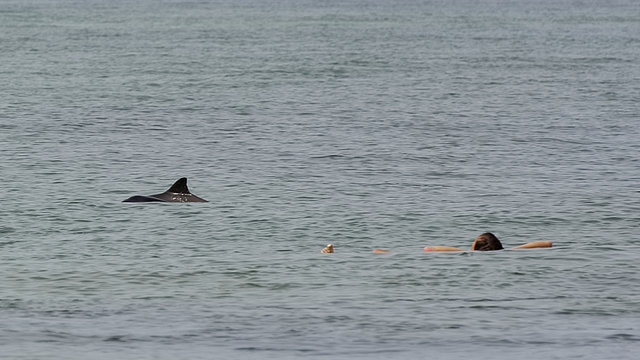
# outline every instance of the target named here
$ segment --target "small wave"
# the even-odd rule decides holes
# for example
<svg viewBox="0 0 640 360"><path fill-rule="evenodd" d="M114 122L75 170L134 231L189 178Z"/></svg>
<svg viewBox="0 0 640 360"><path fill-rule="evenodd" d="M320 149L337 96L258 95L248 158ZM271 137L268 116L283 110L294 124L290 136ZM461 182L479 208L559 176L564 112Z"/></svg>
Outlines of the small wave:
<svg viewBox="0 0 640 360"><path fill-rule="evenodd" d="M127 342L126 337L125 335L112 335L114 336L110 336L104 339L104 341L109 342Z"/></svg>
<svg viewBox="0 0 640 360"><path fill-rule="evenodd" d="M621 333L617 333L619 334L614 334L606 337L606 339L611 340L634 341L635 342L640 341L640 336L638 336L633 334Z"/></svg>
<svg viewBox="0 0 640 360"><path fill-rule="evenodd" d="M344 155L336 154L329 154L325 155L311 156L312 159L333 159L342 158L346 157Z"/></svg>
<svg viewBox="0 0 640 360"><path fill-rule="evenodd" d="M12 233L16 231L16 229L8 226L0 226L0 234L5 234Z"/></svg>

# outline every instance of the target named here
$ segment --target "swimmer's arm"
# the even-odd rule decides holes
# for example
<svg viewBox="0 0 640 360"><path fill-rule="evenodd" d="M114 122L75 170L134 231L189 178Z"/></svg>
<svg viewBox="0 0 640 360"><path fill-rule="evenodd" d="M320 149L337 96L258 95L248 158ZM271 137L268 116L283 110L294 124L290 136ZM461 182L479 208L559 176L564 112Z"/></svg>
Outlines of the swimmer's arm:
<svg viewBox="0 0 640 360"><path fill-rule="evenodd" d="M424 251L464 251L466 250L458 248L446 246L428 246L424 248Z"/></svg>
<svg viewBox="0 0 640 360"><path fill-rule="evenodd" d="M533 241L535 242L531 242L518 246L512 248L515 249L521 249L540 248L548 248L552 247L552 242L550 241Z"/></svg>

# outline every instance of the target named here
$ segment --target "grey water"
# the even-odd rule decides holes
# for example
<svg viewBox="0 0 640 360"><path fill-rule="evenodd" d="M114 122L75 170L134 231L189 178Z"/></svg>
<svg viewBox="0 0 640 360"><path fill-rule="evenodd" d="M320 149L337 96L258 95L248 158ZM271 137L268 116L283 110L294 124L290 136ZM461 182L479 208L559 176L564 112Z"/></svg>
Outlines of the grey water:
<svg viewBox="0 0 640 360"><path fill-rule="evenodd" d="M640 3L632 0L600 1L500 0L194 1L2 0L0 12L0 359L21 359L634 359L640 347ZM428 253L421 250L429 244L468 248L474 237L487 230L496 234L507 248L535 240L552 240L554 248L487 252ZM192 192L210 202L188 204L122 204L128 196L160 193L184 175ZM335 244L335 254L319 253L327 243ZM373 248L392 250L386 254L370 253Z"/></svg>

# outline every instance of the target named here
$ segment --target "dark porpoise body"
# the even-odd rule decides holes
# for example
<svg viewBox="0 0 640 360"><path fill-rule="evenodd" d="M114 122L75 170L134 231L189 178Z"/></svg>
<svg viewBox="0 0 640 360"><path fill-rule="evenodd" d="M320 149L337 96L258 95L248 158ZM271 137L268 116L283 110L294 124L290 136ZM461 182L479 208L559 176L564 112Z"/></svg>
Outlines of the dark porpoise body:
<svg viewBox="0 0 640 360"><path fill-rule="evenodd" d="M207 202L207 201L195 195L191 194L187 186L187 178L182 177L178 180L166 191L164 193L146 196L138 195L133 196L123 201L124 202Z"/></svg>

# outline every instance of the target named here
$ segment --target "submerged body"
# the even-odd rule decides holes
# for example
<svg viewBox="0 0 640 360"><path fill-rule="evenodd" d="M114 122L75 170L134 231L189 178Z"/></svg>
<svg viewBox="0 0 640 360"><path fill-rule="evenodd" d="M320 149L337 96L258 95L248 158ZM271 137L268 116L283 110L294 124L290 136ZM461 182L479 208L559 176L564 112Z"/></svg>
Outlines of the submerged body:
<svg viewBox="0 0 640 360"><path fill-rule="evenodd" d="M127 199L123 200L123 202L206 202L208 201L193 194L191 194L187 186L187 178L182 177L178 180L166 191L162 193L148 196L138 195L132 196Z"/></svg>
<svg viewBox="0 0 640 360"><path fill-rule="evenodd" d="M498 238L493 233L486 232L476 237L473 242L470 250L475 251L491 251L504 249ZM533 241L511 248L515 249L549 248L553 246L551 241ZM422 250L427 251L465 251L465 249L447 246L427 246ZM325 248L320 251L323 253L333 253L334 249L332 244L328 244ZM373 249L372 253L388 253L392 251L383 249Z"/></svg>
<svg viewBox="0 0 640 360"><path fill-rule="evenodd" d="M486 232L475 238L471 246L471 250L482 251L487 251L502 250L503 248L502 244L494 234ZM519 246L513 247L513 249L546 248L552 247L552 241L534 241ZM423 251L464 251L464 249L446 246L426 246Z"/></svg>

